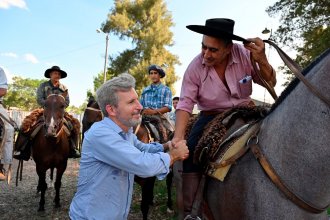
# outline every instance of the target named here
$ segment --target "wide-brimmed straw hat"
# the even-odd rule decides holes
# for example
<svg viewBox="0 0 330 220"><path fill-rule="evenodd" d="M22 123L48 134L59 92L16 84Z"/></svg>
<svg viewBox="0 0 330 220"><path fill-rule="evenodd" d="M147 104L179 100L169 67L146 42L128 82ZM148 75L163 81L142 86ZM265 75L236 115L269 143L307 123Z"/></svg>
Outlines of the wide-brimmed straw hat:
<svg viewBox="0 0 330 220"><path fill-rule="evenodd" d="M222 39L230 39L239 41L248 42L247 40L239 36L233 34L235 21L225 18L212 18L214 19L210 19L206 20L205 25L190 25L186 26L188 29L201 34Z"/></svg>
<svg viewBox="0 0 330 220"><path fill-rule="evenodd" d="M59 68L61 67L55 66L51 67L51 68L46 70L44 74L44 75L46 78L50 78L50 74L52 71L56 71L60 72L61 76L61 78L63 78L67 77L67 73L64 71Z"/></svg>

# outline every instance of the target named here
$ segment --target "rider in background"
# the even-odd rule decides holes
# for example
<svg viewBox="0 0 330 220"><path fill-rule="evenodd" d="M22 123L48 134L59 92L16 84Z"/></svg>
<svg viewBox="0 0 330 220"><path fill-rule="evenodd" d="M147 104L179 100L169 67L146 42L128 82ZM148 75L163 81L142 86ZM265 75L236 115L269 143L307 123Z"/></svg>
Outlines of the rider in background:
<svg viewBox="0 0 330 220"><path fill-rule="evenodd" d="M3 139L2 143L4 143L0 145L0 181L2 181L6 179L4 166L5 164L7 165L12 164L13 143L14 139L14 127L6 120L10 120L10 118L6 110L3 105L3 96L7 94L8 84L6 75L3 69L0 66L0 117L1 117L4 124L4 128L2 128L1 134Z"/></svg>
<svg viewBox="0 0 330 220"><path fill-rule="evenodd" d="M45 71L44 75L46 78L50 78L50 80L45 82L41 83L37 90L37 101L40 106L43 107L48 96L52 94L64 95L66 104L66 108L67 106L68 108L70 101L68 90L64 84L60 83L60 79L67 77L67 73L66 72L62 70L58 66L54 66ZM70 141L70 151L69 158L80 158L80 154L78 150L76 148L78 137L79 134L75 134L74 132L71 132ZM67 121L67 125L70 131L74 130L73 129L73 122L67 112L65 115L66 122ZM14 158L18 159L22 159L20 154L18 153L14 155ZM22 151L23 149L14 149L17 151Z"/></svg>
<svg viewBox="0 0 330 220"><path fill-rule="evenodd" d="M172 93L169 87L168 87L161 83L161 78L164 78L166 74L164 70L159 66L153 64L148 67L149 78L152 83L143 90L140 101L143 107L142 115L151 118L156 119L158 118L159 123L165 126L168 131L173 132L174 130L168 119L165 115L172 110Z"/></svg>
<svg viewBox="0 0 330 220"><path fill-rule="evenodd" d="M183 191L184 211L186 215L190 215L196 191L197 190L202 171L200 166L193 163L193 154L196 146L205 126L218 114L234 107L254 105L250 96L252 93L252 81L264 86L261 80L253 68L250 58L251 56L257 62L260 73L263 78L270 86L274 87L276 83L276 74L272 67L268 62L265 52L265 43L259 38L245 39L233 34L234 26L234 20L223 18L207 19L205 25L191 25L187 26L188 29L203 35L201 47L201 52L194 58L185 71L181 88L180 99L176 111L176 119L175 134L172 141L174 144L178 141L184 139L186 127L194 106L196 103L201 112L187 139L187 143L190 154L188 159L183 162L182 187ZM232 40L242 41L244 45L233 43Z"/></svg>

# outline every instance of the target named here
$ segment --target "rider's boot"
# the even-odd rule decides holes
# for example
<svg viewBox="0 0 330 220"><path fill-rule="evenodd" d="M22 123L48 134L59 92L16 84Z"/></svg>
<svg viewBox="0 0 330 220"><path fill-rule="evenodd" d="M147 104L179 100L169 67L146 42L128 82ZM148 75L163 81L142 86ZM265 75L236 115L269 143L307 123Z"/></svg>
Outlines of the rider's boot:
<svg viewBox="0 0 330 220"><path fill-rule="evenodd" d="M14 151L13 158L20 160L24 160L28 161L30 159L31 153L30 145L29 144L30 138L28 135L24 135L26 134L20 132L15 143L14 147Z"/></svg>
<svg viewBox="0 0 330 220"><path fill-rule="evenodd" d="M194 202L195 196L197 192L198 188L201 178L201 173L195 172L191 173L182 173L182 186L183 200L184 216L190 215L192 210L192 207ZM197 214L200 216L200 213Z"/></svg>
<svg viewBox="0 0 330 220"><path fill-rule="evenodd" d="M71 138L70 139L70 147L69 158L80 158L81 156L80 152L76 149L76 145L74 140Z"/></svg>

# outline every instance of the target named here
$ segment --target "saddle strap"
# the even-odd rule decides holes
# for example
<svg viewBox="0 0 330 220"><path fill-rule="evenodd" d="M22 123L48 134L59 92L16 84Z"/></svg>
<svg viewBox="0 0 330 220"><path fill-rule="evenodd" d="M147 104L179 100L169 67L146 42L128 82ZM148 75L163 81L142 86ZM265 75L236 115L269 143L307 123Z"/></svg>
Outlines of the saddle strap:
<svg viewBox="0 0 330 220"><path fill-rule="evenodd" d="M281 179L269 162L263 153L258 145L258 144L257 140L256 143L251 145L250 147L253 153L268 176L275 185L284 193L286 197L292 201L294 203L305 210L312 213L318 214L326 210L329 205L323 208L319 208L305 201L297 195L292 192L285 184Z"/></svg>
<svg viewBox="0 0 330 220"><path fill-rule="evenodd" d="M322 100L326 105L330 106L330 100L328 99L308 81L306 79L302 73L302 68L294 61L282 50L273 42L268 40L262 40L266 43L274 47L284 62L288 67L295 75L298 79L302 81L311 92Z"/></svg>
<svg viewBox="0 0 330 220"><path fill-rule="evenodd" d="M275 101L279 98L278 97L275 91L274 87L270 86L268 83L262 76L259 69L257 68L256 63L252 56L253 55L250 55L250 59L255 72L256 72L258 76L262 82L264 86L268 91L271 95ZM272 68L272 70L274 74L274 70Z"/></svg>

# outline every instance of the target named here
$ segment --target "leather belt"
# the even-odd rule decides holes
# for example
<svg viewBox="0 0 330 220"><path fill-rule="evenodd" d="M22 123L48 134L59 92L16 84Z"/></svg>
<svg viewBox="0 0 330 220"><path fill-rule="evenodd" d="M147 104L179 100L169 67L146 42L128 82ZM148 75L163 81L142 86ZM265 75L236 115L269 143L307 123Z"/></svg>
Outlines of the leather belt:
<svg viewBox="0 0 330 220"><path fill-rule="evenodd" d="M206 116L217 115L223 112L217 111L201 111L200 114L202 116Z"/></svg>

